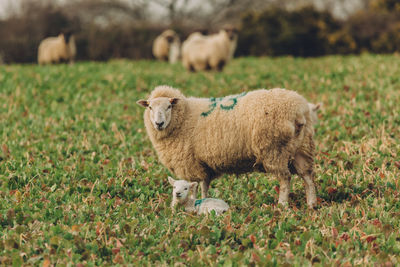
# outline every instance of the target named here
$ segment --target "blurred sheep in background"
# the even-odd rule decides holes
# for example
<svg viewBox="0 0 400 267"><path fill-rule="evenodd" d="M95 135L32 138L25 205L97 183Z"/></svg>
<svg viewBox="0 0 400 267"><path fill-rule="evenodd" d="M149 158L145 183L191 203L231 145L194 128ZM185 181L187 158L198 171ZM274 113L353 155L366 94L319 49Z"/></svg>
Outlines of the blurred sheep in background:
<svg viewBox="0 0 400 267"><path fill-rule="evenodd" d="M45 64L57 63L69 61L71 63L73 63L76 55L76 46L74 38L71 31L67 31L59 34L57 37L49 37L42 40L39 46L38 51L38 63L42 65Z"/></svg>
<svg viewBox="0 0 400 267"><path fill-rule="evenodd" d="M221 71L233 56L235 50L237 45L237 32L235 28L231 27L227 27L219 31L219 33L206 36L198 32L192 33L182 45L182 58L183 64L187 70L193 71L210 70L214 70Z"/></svg>
<svg viewBox="0 0 400 267"><path fill-rule="evenodd" d="M164 61L168 61L171 63L175 63L179 60L180 54L180 41L179 37L176 33L175 31L169 29L167 30L166 30L154 40L153 45L153 55L159 60Z"/></svg>

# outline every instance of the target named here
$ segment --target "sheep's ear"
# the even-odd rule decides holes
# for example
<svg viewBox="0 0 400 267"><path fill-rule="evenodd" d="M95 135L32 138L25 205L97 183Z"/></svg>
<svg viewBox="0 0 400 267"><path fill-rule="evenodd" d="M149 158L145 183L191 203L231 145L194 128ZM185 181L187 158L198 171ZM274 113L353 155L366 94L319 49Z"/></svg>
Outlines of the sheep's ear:
<svg viewBox="0 0 400 267"><path fill-rule="evenodd" d="M171 185L174 185L175 181L172 177L168 176L168 180Z"/></svg>
<svg viewBox="0 0 400 267"><path fill-rule="evenodd" d="M175 105L178 101L180 99L176 98L170 98L169 100L172 105Z"/></svg>
<svg viewBox="0 0 400 267"><path fill-rule="evenodd" d="M141 106L146 107L150 106L149 105L149 102L146 100L138 100L136 103Z"/></svg>

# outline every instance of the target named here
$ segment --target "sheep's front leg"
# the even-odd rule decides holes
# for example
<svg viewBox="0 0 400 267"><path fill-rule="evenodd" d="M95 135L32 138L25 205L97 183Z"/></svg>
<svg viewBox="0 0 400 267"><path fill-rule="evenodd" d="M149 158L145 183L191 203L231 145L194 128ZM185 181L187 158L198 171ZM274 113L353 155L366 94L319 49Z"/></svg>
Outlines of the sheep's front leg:
<svg viewBox="0 0 400 267"><path fill-rule="evenodd" d="M315 185L314 183L312 174L305 174L307 175L303 175L304 182L305 184L305 188L306 194L307 204L310 208L314 208L315 207L317 202L316 195Z"/></svg>
<svg viewBox="0 0 400 267"><path fill-rule="evenodd" d="M201 197L203 198L207 198L208 194L209 184L210 186L210 180L208 179L206 179L201 182Z"/></svg>
<svg viewBox="0 0 400 267"><path fill-rule="evenodd" d="M280 184L279 193L279 197L278 204L280 204L284 206L286 206L288 205L290 186L290 176L288 175L283 175L279 177Z"/></svg>

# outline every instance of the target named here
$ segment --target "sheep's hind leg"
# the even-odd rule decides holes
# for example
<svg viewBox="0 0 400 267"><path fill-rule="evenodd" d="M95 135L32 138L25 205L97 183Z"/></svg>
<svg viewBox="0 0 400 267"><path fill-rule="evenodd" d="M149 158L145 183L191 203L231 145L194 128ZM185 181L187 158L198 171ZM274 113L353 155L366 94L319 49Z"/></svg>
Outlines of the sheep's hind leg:
<svg viewBox="0 0 400 267"><path fill-rule="evenodd" d="M206 179L201 182L201 197L203 198L207 198L208 196L208 191L210 183L210 180L208 179Z"/></svg>
<svg viewBox="0 0 400 267"><path fill-rule="evenodd" d="M306 194L307 204L310 208L314 208L315 207L317 202L315 185L313 177L313 159L305 154L298 153L295 157L294 165L296 173L301 177L302 177L304 181Z"/></svg>

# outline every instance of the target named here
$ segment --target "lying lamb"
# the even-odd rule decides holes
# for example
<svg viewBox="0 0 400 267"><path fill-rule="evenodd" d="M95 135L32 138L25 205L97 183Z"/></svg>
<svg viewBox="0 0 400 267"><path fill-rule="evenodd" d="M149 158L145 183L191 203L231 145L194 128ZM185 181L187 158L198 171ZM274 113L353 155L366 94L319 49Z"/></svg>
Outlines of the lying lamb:
<svg viewBox="0 0 400 267"><path fill-rule="evenodd" d="M187 212L195 212L198 214L204 214L209 213L214 210L217 216L221 214L229 209L229 205L224 201L220 199L208 198L196 200L195 195L197 187L197 182L188 182L184 180L175 180L168 176L169 183L173 186L173 199L171 203L171 208L174 209L177 204L182 204Z"/></svg>
<svg viewBox="0 0 400 267"><path fill-rule="evenodd" d="M38 48L38 63L42 65L42 64L46 64L57 63L64 61L68 61L73 64L76 54L76 46L74 38L71 31L67 31L60 34L56 37L49 37L41 41L41 42Z"/></svg>
<svg viewBox="0 0 400 267"><path fill-rule="evenodd" d="M185 97L179 90L166 86L159 86L154 89L148 100L138 100L138 104L146 108L144 115L144 121L148 135L162 163L173 173L182 179L201 182L202 198L206 198L210 182L224 173L244 173L254 171L270 172L279 178L280 184L279 203L287 206L289 194L291 174L297 174L304 179L308 206L313 208L316 203L316 195L313 174L314 143L313 139L314 131L310 108L307 101L296 92L283 89L259 90L221 98L203 98Z"/></svg>

